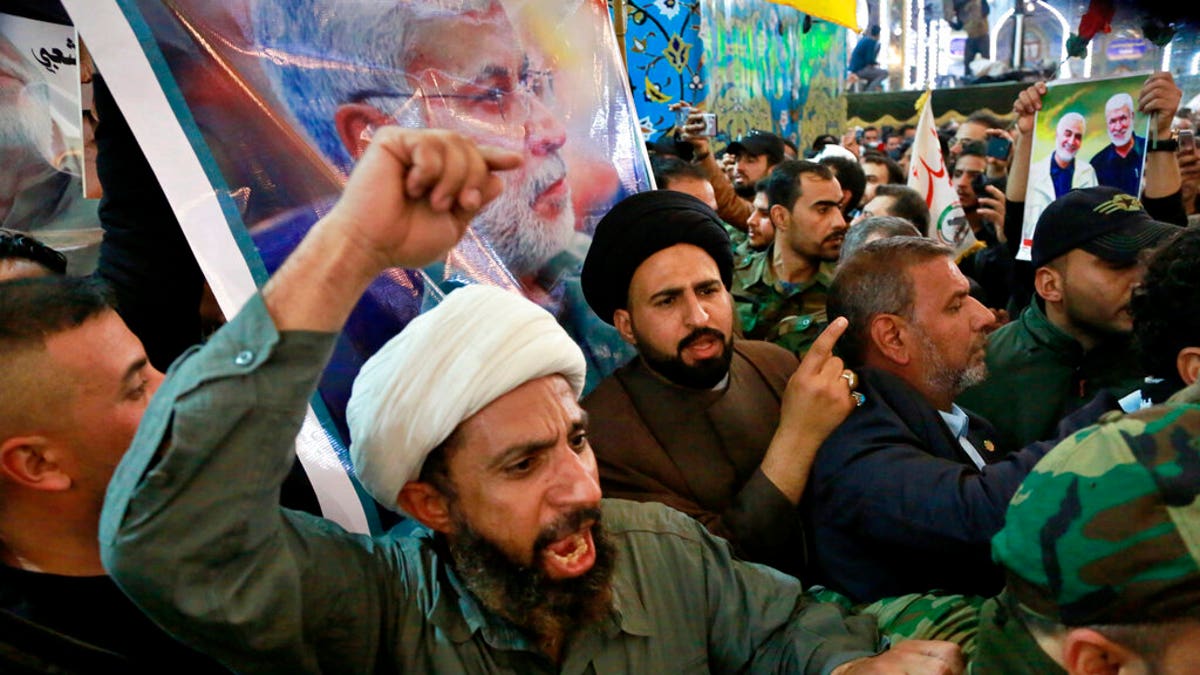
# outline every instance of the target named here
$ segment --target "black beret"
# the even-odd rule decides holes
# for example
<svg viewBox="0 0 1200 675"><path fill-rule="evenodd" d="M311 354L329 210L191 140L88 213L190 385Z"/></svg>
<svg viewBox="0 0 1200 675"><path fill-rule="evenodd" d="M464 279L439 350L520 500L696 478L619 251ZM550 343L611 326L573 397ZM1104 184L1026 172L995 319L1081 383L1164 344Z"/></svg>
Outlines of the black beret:
<svg viewBox="0 0 1200 675"><path fill-rule="evenodd" d="M733 257L730 239L719 216L702 201L684 193L668 190L656 190L633 195L616 204L598 223L581 272L582 291L590 307L605 322L612 324L615 311L626 307L629 287L633 275L642 262L659 251L678 244L692 244L706 251L716 263L723 283L728 290L732 280Z"/></svg>

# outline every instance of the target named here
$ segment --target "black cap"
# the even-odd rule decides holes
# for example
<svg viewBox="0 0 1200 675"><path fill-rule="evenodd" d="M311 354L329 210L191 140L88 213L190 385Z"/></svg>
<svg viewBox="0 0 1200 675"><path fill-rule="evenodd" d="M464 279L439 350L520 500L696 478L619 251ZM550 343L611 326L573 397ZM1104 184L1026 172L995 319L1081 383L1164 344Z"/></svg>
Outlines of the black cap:
<svg viewBox="0 0 1200 675"><path fill-rule="evenodd" d="M759 131L752 131L740 140L729 143L726 149L729 153L750 155L755 157L764 155L768 156L768 164L775 165L782 161L785 155L785 147L782 138L772 133Z"/></svg>
<svg viewBox="0 0 1200 675"><path fill-rule="evenodd" d="M645 260L659 251L681 243L692 244L706 251L716 263L723 283L728 289L732 281L733 255L729 236L717 214L704 203L690 195L670 190L657 190L633 195L616 204L598 223L581 271L580 282L586 301L599 318L612 325L615 310L626 308L629 286L636 270Z"/></svg>
<svg viewBox="0 0 1200 675"><path fill-rule="evenodd" d="M1133 263L1141 251L1156 245L1166 237L1180 230L1177 226L1156 221L1149 216L1138 199L1115 188L1101 186L1073 190L1048 205L1038 219L1032 243L1031 261L1034 268L1039 268L1077 248L1114 263Z"/></svg>

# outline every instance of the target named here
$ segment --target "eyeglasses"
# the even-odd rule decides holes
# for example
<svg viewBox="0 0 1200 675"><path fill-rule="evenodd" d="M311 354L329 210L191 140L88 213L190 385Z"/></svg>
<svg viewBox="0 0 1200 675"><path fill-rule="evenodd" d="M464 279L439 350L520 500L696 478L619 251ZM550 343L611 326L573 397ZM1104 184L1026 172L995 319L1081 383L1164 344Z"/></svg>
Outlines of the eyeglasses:
<svg viewBox="0 0 1200 675"><path fill-rule="evenodd" d="M374 100L385 99L421 99L427 101L439 101L448 108L446 101L458 101L455 107L463 109L471 117L483 123L498 122L505 124L523 122L529 118L532 103L536 101L547 106L552 105L554 100L554 83L553 72L548 70L524 70L518 80L510 80L508 86L487 86L452 77L439 71L429 71L425 72L432 85L419 87L414 91L402 91L394 89L370 89L355 91L349 97L351 103L370 103ZM403 105L392 108L392 116L400 121L404 118ZM382 110L387 110L390 106L377 106Z"/></svg>

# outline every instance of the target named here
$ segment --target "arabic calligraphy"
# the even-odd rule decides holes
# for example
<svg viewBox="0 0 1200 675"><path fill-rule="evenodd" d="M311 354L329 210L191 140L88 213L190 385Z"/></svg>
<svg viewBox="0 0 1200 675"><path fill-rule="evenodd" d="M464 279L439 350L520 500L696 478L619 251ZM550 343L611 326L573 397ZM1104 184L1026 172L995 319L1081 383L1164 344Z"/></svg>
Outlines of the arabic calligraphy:
<svg viewBox="0 0 1200 675"><path fill-rule="evenodd" d="M52 74L58 72L60 66L74 66L77 62L74 52L75 48L75 43L73 39L67 38L65 45L68 51L67 53L57 47L42 47L39 51L35 52L31 49L31 53L36 61Z"/></svg>

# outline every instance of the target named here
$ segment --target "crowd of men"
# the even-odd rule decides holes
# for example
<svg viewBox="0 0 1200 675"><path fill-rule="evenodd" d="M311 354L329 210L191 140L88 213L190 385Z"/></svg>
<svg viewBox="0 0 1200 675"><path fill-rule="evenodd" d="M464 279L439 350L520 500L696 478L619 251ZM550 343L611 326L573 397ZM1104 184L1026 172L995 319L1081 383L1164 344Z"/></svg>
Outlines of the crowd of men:
<svg viewBox="0 0 1200 675"><path fill-rule="evenodd" d="M381 125L354 147L336 147L350 176L342 193L239 313L194 348L140 329L138 307L115 301L112 280L67 275L64 256L20 232L0 232L0 669L6 672L583 672L1010 673L1193 672L1200 657L1200 472L1200 230L1186 229L1190 157L1164 146L1147 147L1139 197L1115 187L1085 186L1058 192L1059 172L1089 173L1074 159L1080 120L1061 121L1051 165L1032 167L1030 133L1046 87L1038 83L1014 100L1011 124L980 112L944 138L955 187L980 245L962 255L928 237L930 216L923 196L902 185L910 140L900 128L826 139L804 160L775 134L750 133L718 154L694 115L679 132L685 151L652 157L658 189L622 199L597 223L576 281L592 317L620 336L633 356L605 378L540 296L534 268L519 291L479 284L458 288L369 353L347 397L344 420L355 477L379 506L405 518L401 526L378 537L346 532L296 496L293 440L342 332L384 269L418 269L447 258L478 214L490 215L556 160L559 145L535 100L523 149L490 148L466 131ZM1169 74L1150 75L1136 105L1169 138L1181 97ZM1039 212L1029 263L1016 260L1031 182L1055 192ZM117 145L140 158L129 135L99 157L108 200L129 196L109 168ZM557 223L568 202L532 191L537 213ZM1013 141L1008 158L989 157L979 142L999 135ZM489 6L486 28L512 32L505 16Z"/></svg>

